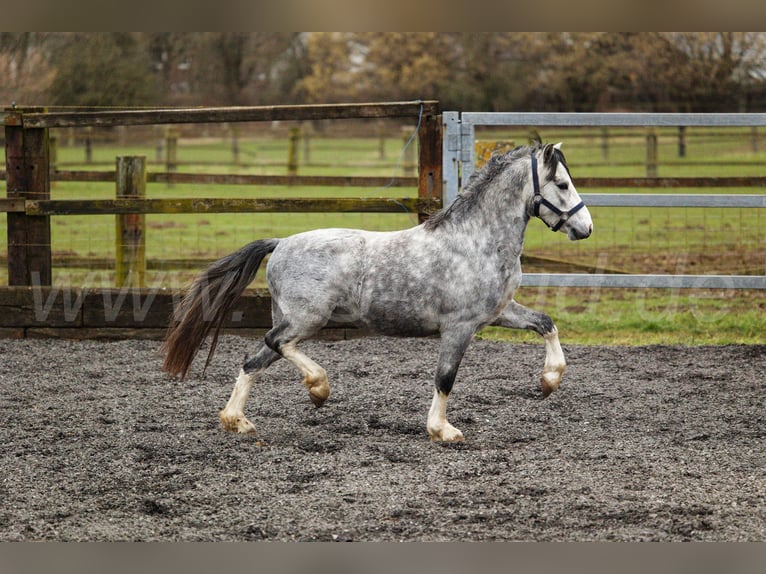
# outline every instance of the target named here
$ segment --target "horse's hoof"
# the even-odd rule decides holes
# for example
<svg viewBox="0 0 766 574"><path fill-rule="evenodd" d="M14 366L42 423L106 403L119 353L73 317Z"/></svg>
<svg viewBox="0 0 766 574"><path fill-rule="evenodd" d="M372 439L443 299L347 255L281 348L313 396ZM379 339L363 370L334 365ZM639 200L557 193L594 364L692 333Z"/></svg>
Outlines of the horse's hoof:
<svg viewBox="0 0 766 574"><path fill-rule="evenodd" d="M543 398L545 398L554 391L558 390L559 386L561 383L561 373L557 371L554 371L550 373L543 373L543 375L540 379L540 388L543 392Z"/></svg>
<svg viewBox="0 0 766 574"><path fill-rule="evenodd" d="M444 426L437 430L428 429L431 442L460 442L464 441L464 437L461 431L448 423Z"/></svg>
<svg viewBox="0 0 766 574"><path fill-rule="evenodd" d="M318 408L322 406L328 398L330 393L330 387L326 382L325 384L320 384L309 388L309 396L313 404Z"/></svg>
<svg viewBox="0 0 766 574"><path fill-rule="evenodd" d="M247 418L242 415L229 415L222 411L219 414L219 418L222 426L226 431L241 434L249 434L256 435L256 428Z"/></svg>
<svg viewBox="0 0 766 574"><path fill-rule="evenodd" d="M316 408L320 408L325 403L326 399L326 398L321 397L314 394L310 392L309 396L312 402Z"/></svg>

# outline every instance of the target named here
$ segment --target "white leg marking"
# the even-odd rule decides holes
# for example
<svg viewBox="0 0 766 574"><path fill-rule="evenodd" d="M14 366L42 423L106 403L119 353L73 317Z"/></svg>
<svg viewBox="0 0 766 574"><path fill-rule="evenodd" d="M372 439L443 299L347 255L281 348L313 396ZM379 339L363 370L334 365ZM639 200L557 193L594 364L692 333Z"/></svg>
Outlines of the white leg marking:
<svg viewBox="0 0 766 574"><path fill-rule="evenodd" d="M545 341L546 357L541 382L541 386L544 397L557 390L560 384L562 376L566 368L566 363L563 351L559 341L557 328L556 330L555 326L552 332L544 336Z"/></svg>
<svg viewBox="0 0 766 574"><path fill-rule="evenodd" d="M319 365L297 349L295 342L291 342L282 346L280 350L283 357L296 366L304 374L303 384L308 388L310 397L315 406L320 407L328 397L330 393L330 389L326 371Z"/></svg>
<svg viewBox="0 0 766 574"><path fill-rule="evenodd" d="M228 431L243 434L256 434L255 426L244 416L244 408L247 401L255 378L255 374L248 374L241 370L235 384L230 398L225 408L219 412L219 416L222 426Z"/></svg>
<svg viewBox="0 0 766 574"><path fill-rule="evenodd" d="M435 389L433 401L428 414L427 423L427 429L432 441L438 441L451 442L462 441L464 437L461 431L451 425L446 419L447 396Z"/></svg>

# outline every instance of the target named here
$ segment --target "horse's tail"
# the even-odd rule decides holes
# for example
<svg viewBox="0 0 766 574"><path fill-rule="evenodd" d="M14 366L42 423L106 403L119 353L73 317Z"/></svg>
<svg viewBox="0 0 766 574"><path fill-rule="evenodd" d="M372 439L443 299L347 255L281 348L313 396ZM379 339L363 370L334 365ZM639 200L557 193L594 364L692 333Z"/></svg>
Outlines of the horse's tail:
<svg viewBox="0 0 766 574"><path fill-rule="evenodd" d="M227 313L254 278L265 256L275 250L279 239L267 239L253 242L213 263L193 281L175 311L161 350L165 354L163 369L173 376L179 376L183 380L204 340L212 329L213 335L205 365L206 369L216 349L219 333Z"/></svg>

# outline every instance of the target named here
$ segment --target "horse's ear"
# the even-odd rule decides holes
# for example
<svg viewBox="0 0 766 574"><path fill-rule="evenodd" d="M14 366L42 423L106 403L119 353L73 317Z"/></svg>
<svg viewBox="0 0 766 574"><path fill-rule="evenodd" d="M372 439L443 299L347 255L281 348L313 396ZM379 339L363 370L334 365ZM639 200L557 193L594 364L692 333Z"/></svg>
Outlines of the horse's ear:
<svg viewBox="0 0 766 574"><path fill-rule="evenodd" d="M554 148L556 147L551 144L545 144L544 148L543 149L543 159L545 163L549 162L553 154Z"/></svg>
<svg viewBox="0 0 766 574"><path fill-rule="evenodd" d="M555 144L554 144L553 148L560 151L562 146L563 142L559 142Z"/></svg>

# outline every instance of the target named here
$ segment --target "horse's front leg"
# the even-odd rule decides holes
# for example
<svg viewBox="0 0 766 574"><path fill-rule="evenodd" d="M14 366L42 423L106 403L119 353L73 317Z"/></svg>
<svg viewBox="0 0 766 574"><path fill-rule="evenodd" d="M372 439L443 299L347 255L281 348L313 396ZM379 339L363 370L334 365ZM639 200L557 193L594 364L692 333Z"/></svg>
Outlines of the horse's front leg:
<svg viewBox="0 0 766 574"><path fill-rule="evenodd" d="M434 397L427 417L427 429L432 441L454 442L463 440L463 435L461 431L453 426L447 421L446 414L447 399L452 389L460 363L473 335L473 330L466 330L442 333L440 350L436 372Z"/></svg>
<svg viewBox="0 0 766 574"><path fill-rule="evenodd" d="M491 324L508 328L533 330L542 336L545 341L546 356L541 379L541 387L544 398L558 389L563 374L566 368L566 363L563 351L560 344L557 329L551 318L545 314L525 307L512 300L505 308L500 317Z"/></svg>

